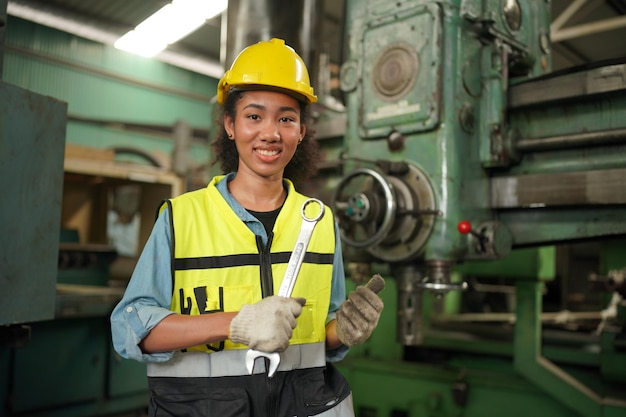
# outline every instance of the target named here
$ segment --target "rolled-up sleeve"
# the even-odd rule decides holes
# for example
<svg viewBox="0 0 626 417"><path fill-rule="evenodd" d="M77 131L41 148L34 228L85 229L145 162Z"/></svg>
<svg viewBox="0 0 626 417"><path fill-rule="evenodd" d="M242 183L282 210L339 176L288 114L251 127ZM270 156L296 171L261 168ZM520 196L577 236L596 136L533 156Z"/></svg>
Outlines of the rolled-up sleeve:
<svg viewBox="0 0 626 417"><path fill-rule="evenodd" d="M346 298L345 279L345 274L340 236L337 223L335 225L336 247L334 259L331 295L329 310L326 321L327 324L336 318L336 312ZM328 362L336 362L342 360L350 349L343 345L338 348L326 352Z"/></svg>
<svg viewBox="0 0 626 417"><path fill-rule="evenodd" d="M165 209L156 221L150 236L144 248L129 282L123 297L114 309L111 315L111 326L113 346L122 357L143 362L163 362L169 360L175 352L168 352L147 354L143 353L139 345L142 339L164 318L173 313L170 309L172 288L169 219L168 213Z"/></svg>

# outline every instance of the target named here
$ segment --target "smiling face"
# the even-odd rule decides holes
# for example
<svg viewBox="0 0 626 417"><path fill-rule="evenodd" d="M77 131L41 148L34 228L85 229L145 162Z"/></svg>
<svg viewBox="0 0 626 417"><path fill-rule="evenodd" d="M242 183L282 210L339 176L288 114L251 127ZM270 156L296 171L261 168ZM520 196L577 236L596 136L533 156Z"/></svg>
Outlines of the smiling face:
<svg viewBox="0 0 626 417"><path fill-rule="evenodd" d="M234 118L225 115L224 124L227 133L235 142L239 156L239 163L238 174L248 175L259 178L272 179L282 179L284 168L292 158L300 141L306 132L306 126L301 123L300 105L296 99L286 94L278 92L262 90L245 91L236 104L236 110Z"/></svg>

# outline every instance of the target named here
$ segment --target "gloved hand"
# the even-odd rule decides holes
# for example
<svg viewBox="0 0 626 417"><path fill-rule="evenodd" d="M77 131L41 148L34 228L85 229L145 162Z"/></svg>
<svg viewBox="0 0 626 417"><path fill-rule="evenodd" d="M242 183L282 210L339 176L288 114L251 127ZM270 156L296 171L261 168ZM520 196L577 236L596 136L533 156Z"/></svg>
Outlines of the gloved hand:
<svg viewBox="0 0 626 417"><path fill-rule="evenodd" d="M234 342L248 345L250 348L269 353L284 351L289 345L289 340L296 325L296 319L301 313L306 300L302 298L291 298L276 296L271 296L251 305L244 305L231 322L229 339Z"/></svg>
<svg viewBox="0 0 626 417"><path fill-rule="evenodd" d="M350 347L361 343L368 339L378 324L379 317L384 305L382 301L377 295L384 287L384 279L376 273L365 286L358 286L355 291L350 292L348 299L344 301L337 312L336 319L336 329L339 340L345 345Z"/></svg>

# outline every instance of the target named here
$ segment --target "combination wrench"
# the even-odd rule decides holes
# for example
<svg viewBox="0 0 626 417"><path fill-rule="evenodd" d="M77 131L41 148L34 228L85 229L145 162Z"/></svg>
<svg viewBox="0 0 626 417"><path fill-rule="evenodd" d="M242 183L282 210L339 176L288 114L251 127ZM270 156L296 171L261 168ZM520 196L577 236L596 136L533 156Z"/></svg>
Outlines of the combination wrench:
<svg viewBox="0 0 626 417"><path fill-rule="evenodd" d="M308 198L301 206L302 223L298 237L294 248L290 256L287 268L277 295L283 297L290 297L291 295L313 231L315 226L324 214L325 209L324 204L320 200L313 198ZM277 352L263 352L251 348L246 354L246 368L251 375L254 367L255 360L260 357L265 357L269 359L269 365L268 376L272 377L278 368L280 361L280 354ZM319 213L312 217L307 216L305 209L310 203L316 203L320 208Z"/></svg>

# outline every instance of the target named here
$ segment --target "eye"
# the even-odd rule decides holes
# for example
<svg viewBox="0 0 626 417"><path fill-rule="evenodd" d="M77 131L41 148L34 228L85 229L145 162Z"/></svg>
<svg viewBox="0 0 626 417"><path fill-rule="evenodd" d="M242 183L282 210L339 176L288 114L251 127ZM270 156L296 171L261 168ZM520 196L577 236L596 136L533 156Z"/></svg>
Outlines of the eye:
<svg viewBox="0 0 626 417"><path fill-rule="evenodd" d="M284 116L280 118L280 121L286 123L291 123L295 121L295 118L287 116Z"/></svg>
<svg viewBox="0 0 626 417"><path fill-rule="evenodd" d="M246 117L252 120L260 120L260 116L257 114L250 114Z"/></svg>

